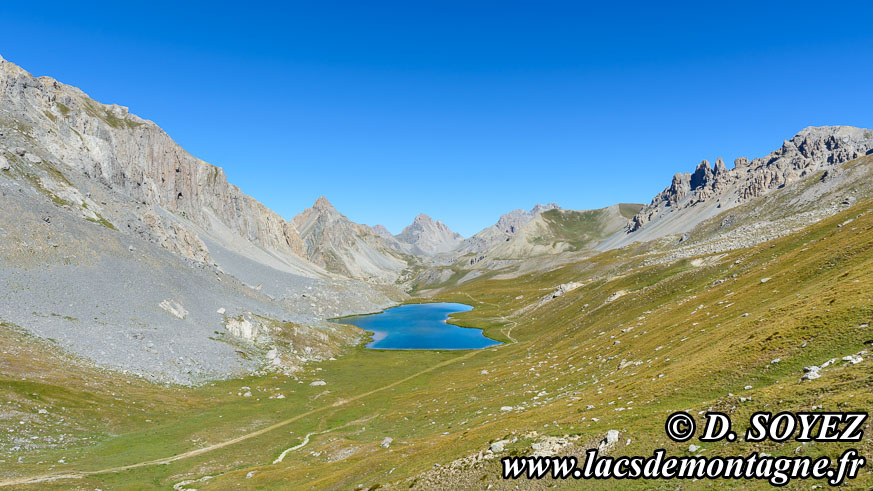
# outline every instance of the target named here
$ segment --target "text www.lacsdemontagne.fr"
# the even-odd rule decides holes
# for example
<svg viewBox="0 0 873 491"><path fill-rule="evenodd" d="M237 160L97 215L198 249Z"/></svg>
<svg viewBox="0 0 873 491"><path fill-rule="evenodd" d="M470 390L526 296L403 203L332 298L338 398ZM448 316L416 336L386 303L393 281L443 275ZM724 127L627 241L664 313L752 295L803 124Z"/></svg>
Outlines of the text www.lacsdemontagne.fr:
<svg viewBox="0 0 873 491"><path fill-rule="evenodd" d="M832 460L825 456L815 458L807 457L784 457L762 456L755 452L745 456L723 457L684 456L680 457L667 457L664 449L658 449L649 457L600 457L596 448L586 451L584 468L577 467L578 461L575 457L502 457L502 478L507 479L541 479L550 476L555 479L711 479L764 480L775 486L782 486L794 479L827 479L830 485L840 485L846 478L853 479L865 462L854 449L847 450L837 459L835 468L831 468Z"/></svg>

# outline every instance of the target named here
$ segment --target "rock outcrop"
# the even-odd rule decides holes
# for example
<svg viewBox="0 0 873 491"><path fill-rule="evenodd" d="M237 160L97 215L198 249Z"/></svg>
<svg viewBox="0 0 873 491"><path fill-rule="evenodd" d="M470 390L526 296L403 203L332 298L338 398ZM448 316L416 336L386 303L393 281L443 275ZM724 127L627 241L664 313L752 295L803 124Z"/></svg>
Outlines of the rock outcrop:
<svg viewBox="0 0 873 491"><path fill-rule="evenodd" d="M160 217L152 208L141 216L141 220L152 232L148 238L156 242L166 250L200 262L211 263L212 261L207 247L201 238L177 221Z"/></svg>

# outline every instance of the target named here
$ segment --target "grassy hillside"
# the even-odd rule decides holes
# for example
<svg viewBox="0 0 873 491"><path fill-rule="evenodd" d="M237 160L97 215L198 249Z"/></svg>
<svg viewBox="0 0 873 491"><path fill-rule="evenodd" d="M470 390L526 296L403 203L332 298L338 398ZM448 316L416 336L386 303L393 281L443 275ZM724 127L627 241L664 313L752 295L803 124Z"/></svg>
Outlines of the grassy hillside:
<svg viewBox="0 0 873 491"><path fill-rule="evenodd" d="M873 332L873 202L867 201L783 239L728 253L671 261L640 244L547 271L505 280L489 278L468 281L438 295L440 300L468 303L476 309L454 316L454 322L479 328L506 344L481 351L455 352L378 351L358 349L337 360L310 366L299 380L268 376L226 381L194 389L160 387L77 364L58 355L47 356L44 344L3 328L0 390L5 404L0 430L5 435L36 428L37 443L71 437L65 444L13 450L4 442L0 459L0 480L58 472L96 471L168 457L241 437L239 441L172 462L32 484L33 489L80 487L168 487L181 481L208 478L191 486L220 489L237 484L270 488L384 486L431 488L438 479L448 487L504 487L496 459L450 466L451 461L482 452L492 441L507 438L506 453L525 454L546 437L571 437L575 443L563 451L579 455L613 428L621 433L614 455L645 455L662 446L672 455L687 455L689 446L667 440L663 421L672 411L727 411L742 429L753 410L869 410L873 405L873 359L851 364L841 359L871 349ZM740 455L756 450L776 455L837 456L847 444L701 443L701 455ZM804 367L834 359L817 380L801 381ZM867 488L873 483L869 468L848 486ZM863 456L873 454L868 421L866 439L856 446ZM583 285L553 299L552 292L569 281ZM518 484L572 486L579 483L542 481ZM272 463L285 450L303 444L278 463ZM616 482L585 483L612 490ZM788 488L809 488L811 482L792 482ZM638 487L654 483L622 482L622 486ZM394 439L387 449L379 445L386 436ZM673 488L681 483L665 482L660 485Z"/></svg>

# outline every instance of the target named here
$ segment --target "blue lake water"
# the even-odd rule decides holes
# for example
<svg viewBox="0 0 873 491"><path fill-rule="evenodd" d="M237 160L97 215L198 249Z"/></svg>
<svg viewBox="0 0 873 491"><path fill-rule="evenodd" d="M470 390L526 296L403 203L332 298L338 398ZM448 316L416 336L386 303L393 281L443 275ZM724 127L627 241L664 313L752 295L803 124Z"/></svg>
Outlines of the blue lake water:
<svg viewBox="0 0 873 491"><path fill-rule="evenodd" d="M456 303L429 303L404 305L388 309L380 313L375 314L343 318L339 322L353 325L374 333L374 340L365 347L375 349L426 349L433 350L478 349L496 345L501 343L484 336L481 329L459 327L445 323L450 313L472 311L472 306Z"/></svg>

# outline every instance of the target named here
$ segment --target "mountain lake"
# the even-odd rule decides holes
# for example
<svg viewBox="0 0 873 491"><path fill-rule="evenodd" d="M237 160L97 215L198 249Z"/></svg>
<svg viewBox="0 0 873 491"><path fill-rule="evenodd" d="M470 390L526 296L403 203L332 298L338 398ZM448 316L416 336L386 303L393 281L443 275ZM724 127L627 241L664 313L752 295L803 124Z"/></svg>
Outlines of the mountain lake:
<svg viewBox="0 0 873 491"><path fill-rule="evenodd" d="M334 321L356 326L373 333L373 339L366 347L372 349L459 350L468 349L479 349L496 345L500 343L485 336L481 329L460 327L446 323L450 313L472 311L472 306L458 303L427 303L423 304L409 304L391 308L379 313L342 318Z"/></svg>

